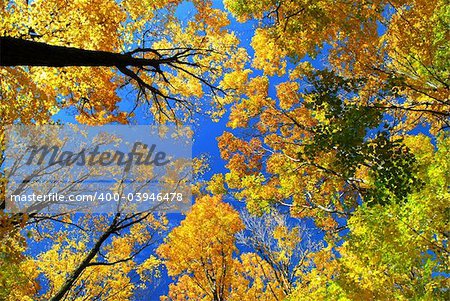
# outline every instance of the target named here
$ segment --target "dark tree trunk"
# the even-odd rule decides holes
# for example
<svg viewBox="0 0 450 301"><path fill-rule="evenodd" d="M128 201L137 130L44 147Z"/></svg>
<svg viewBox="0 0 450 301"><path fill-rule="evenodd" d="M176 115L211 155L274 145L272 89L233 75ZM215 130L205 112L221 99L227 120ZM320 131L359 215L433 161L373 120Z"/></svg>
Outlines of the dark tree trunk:
<svg viewBox="0 0 450 301"><path fill-rule="evenodd" d="M186 69L186 65L200 69L201 66L189 59L199 55L205 55L213 50L178 47L162 50L162 53L150 48L137 48L130 52L118 53L103 51L88 50L72 47L56 46L38 42L9 37L0 37L0 66L10 67L19 66L64 67L78 66L93 67L115 67L120 73L128 78L130 82L134 82L139 90L138 97L145 103L155 102L160 112L168 117L166 110L172 114L175 120L175 113L169 102L182 103L184 107L190 104L187 100L167 94L159 89L157 84L145 80L139 75L143 73L154 77L159 75L158 79L170 85L164 70L176 70L181 73L187 74L206 85L214 92L226 93L221 89L216 87L198 75ZM144 59L137 56L149 53L154 55L155 59ZM163 65L168 69L162 69ZM164 103L168 105L163 107Z"/></svg>
<svg viewBox="0 0 450 301"><path fill-rule="evenodd" d="M157 67L160 62L156 60L136 58L129 55L103 51L97 51L87 50L71 47L55 46L44 43L9 37L0 37L0 66L38 66L55 67L78 66L109 66L113 67L134 66L150 66Z"/></svg>

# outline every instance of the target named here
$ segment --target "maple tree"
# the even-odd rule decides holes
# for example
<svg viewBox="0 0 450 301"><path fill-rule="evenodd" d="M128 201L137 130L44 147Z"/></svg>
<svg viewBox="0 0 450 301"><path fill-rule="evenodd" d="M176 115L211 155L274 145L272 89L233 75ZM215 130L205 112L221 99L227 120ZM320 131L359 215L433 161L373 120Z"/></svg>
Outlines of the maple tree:
<svg viewBox="0 0 450 301"><path fill-rule="evenodd" d="M159 113L167 115L166 111L170 111L172 115L167 118L176 120L176 116L170 104L186 103L188 101L181 98L175 97L161 90L157 85L148 83L139 73L146 71L153 77L161 77L166 84L171 85L162 69L173 68L179 72L183 72L193 77L209 87L213 93L224 92L219 88L217 88L204 79L184 67L199 68L199 64L184 59L186 58L206 54L208 50L195 49L186 47L178 49L173 55L168 55L161 51L156 50L152 48L138 48L124 54L120 54L102 51L85 50L71 47L55 46L37 42L8 37L2 37L1 42L2 60L1 64L4 66L33 66L56 67L76 66L91 67L115 67L120 71L122 75L127 77L136 84L139 89L139 93L144 98L146 102L154 101ZM146 58L146 53L151 53L155 58ZM85 97L83 107L91 101ZM128 67L137 67L137 72ZM142 54L142 57L133 57L140 54ZM163 104L169 108L163 109ZM120 122L126 122L125 119ZM137 101L140 101L139 96Z"/></svg>
<svg viewBox="0 0 450 301"><path fill-rule="evenodd" d="M13 227L6 227L2 223L2 242L11 243L10 233L16 233L15 238L20 238L19 229L26 227L29 234L28 241L34 243L47 240L49 245L41 248L35 259L23 256L21 252L26 251L24 237L13 244L14 248L4 248L1 253L8 259L5 263L5 273L0 275L8 291L13 290L17 284L10 279L9 270L15 270L19 275L24 274L28 282L22 281L18 285L34 284L34 279L39 275L46 289L36 290L34 285L27 289L25 297L44 300L62 300L66 298L76 299L106 297L128 300L144 289L158 274L159 261L153 255L143 260L138 256L155 245L156 237L160 236L166 229L167 220L162 216L155 215L155 211L163 206L162 201L156 205L133 211L133 204L113 204L114 213L91 213L91 209L100 204L82 205L79 214L73 205L56 212L47 210L53 205L51 201L34 203L25 209L25 214L13 212L7 215ZM12 179L9 188L14 196L30 190L38 192L42 191L74 194L88 192L93 186L83 187L83 182L103 178L109 172L119 179L111 185L103 184L93 188L124 195L128 191L138 192L136 185L142 189L148 185L156 176L152 166L135 166L128 171L137 175L131 180L123 176L123 169L113 165L100 171L97 167L90 167L77 173L63 168L58 164L50 164L44 167L38 166L34 171L27 170L25 174L26 181L20 180L17 184ZM60 146L69 143L67 139L59 140L57 128L51 127L52 131L46 132L44 127L35 126L23 135L33 140L38 139L45 145L49 141ZM110 143L117 143L121 139L108 131L95 136L90 147L94 148ZM170 172L182 175L182 170L186 164L175 159L170 165ZM174 176L169 174L162 177L168 186L174 180L179 190L185 184ZM7 170L9 176L13 178L20 174L20 162L14 162L13 168ZM28 150L24 148L8 154L9 159L22 158ZM14 300L19 294L9 292L6 299ZM30 267L22 267L22 260L25 264L31 261ZM54 180L45 181L42 177L50 176ZM83 129L77 129L78 133L87 134ZM34 274L29 272L31 266L34 270ZM61 182L56 179L66 179ZM122 183L128 179L128 184Z"/></svg>
<svg viewBox="0 0 450 301"><path fill-rule="evenodd" d="M246 128L250 126L254 129L241 138L226 132L219 140L219 146L230 170L225 176L227 188L236 191L234 197L246 200L247 205L253 212L261 212L276 204L289 205L292 217L314 217L318 226L328 229L342 229L336 218L346 218L358 205L358 200L370 203L384 203L393 198L399 201L420 184L415 178L415 158L401 142L403 134L427 121L433 134L448 127L449 114L448 101L448 64L441 59L448 54L448 39L444 39L448 34L442 27L446 19L443 1L422 2L418 1L379 1L368 3L341 1L331 4L327 1L310 2L304 1L225 1L226 5L241 22L256 18L259 22L251 44L256 53L251 66L264 72L262 76L250 77L250 70L241 71L242 82L239 91L243 96L231 109L229 125L232 129ZM306 56L327 58L329 70L315 70L308 61L302 61ZM275 99L269 96L270 76L284 76L288 78L277 85ZM407 45L401 51L409 51L423 37L428 38L420 45L427 50L420 53L399 53L398 44ZM399 29L400 24L420 33L405 32ZM331 46L327 54L320 53L321 46ZM431 25L429 19L440 18ZM405 64L412 59L415 63Z"/></svg>
<svg viewBox="0 0 450 301"><path fill-rule="evenodd" d="M290 59L298 62L307 55L314 57L318 55L323 46L331 46L327 59L331 67L345 77L366 80L361 96L353 101L360 104L368 104L388 109L392 114L406 117L401 126L410 129L424 121L429 122L435 131L448 126L449 99L448 62L449 35L448 30L448 4L446 0L424 1L419 0L381 1L290 1L244 1L228 0L224 3L240 21L255 19L262 24L255 31L252 41L252 46L255 51L253 66L268 75L288 73L287 65ZM380 97L380 89L389 92ZM295 73L297 67L290 71Z"/></svg>
<svg viewBox="0 0 450 301"><path fill-rule="evenodd" d="M405 142L412 149L418 160L420 177L424 183L422 187L408 195L404 203L392 202L386 205L364 206L357 210L348 221L350 233L341 247L337 247L341 257L337 257L329 250L321 250L322 254L315 259L321 264L311 272L307 281L308 285L299 285L292 295L292 300L297 300L300 296L306 300L337 298L344 300L389 300L393 298L397 300L409 300L413 299L424 300L445 300L448 294L445 287L449 284L445 274L448 270L448 256L450 251L447 244L448 238L448 215L449 181L448 164L449 160L448 137L440 136L437 150L435 150L429 139L423 135L408 137Z"/></svg>
<svg viewBox="0 0 450 301"><path fill-rule="evenodd" d="M445 1L381 1L371 2L337 1L332 4L328 1L224 1L240 21L255 19L260 22L251 42L254 50L253 68L263 70L263 76L249 77L250 71L242 71L241 99L232 108L228 125L232 129L253 129L226 133L219 139L222 156L228 163L229 172L223 177L215 176L214 186L217 191L224 191L245 202L250 211L260 214L276 206L288 206L291 216L301 218L312 217L318 227L327 231L330 245L313 255L316 266L296 287L290 298L312 300L334 298L357 300L379 299L444 298L446 277L436 276L446 264L448 233L441 229L449 224L440 218L427 231L419 221L421 215L412 208L443 205L435 211L445 215L449 206L440 202L448 197L448 185L443 178L434 189L443 193L428 192L430 181L423 173L423 150L417 154L417 148L432 146L419 136L410 137L407 132L426 122L434 135L448 128L449 113L448 58L448 31L441 27L449 23ZM302 60L307 55L311 57L324 56L329 64L329 70L317 70ZM275 75L287 77L276 88L276 98L269 96L271 78ZM439 160L428 147L429 167ZM345 236L343 246L339 247L342 237L335 234L347 228L351 231ZM320 54L320 46L330 46L328 53ZM447 153L444 143L439 146Z"/></svg>
<svg viewBox="0 0 450 301"><path fill-rule="evenodd" d="M260 218L244 213L241 218L239 213L228 204L223 202L219 196L212 196L205 195L197 200L181 224L170 232L165 241L158 249L157 253L161 256L170 276L175 277L175 283L170 284L168 296L164 300L282 300L292 292L295 284L311 267L310 255L320 248L320 244L313 242L305 227L289 226L284 217L276 212ZM238 254L238 245L244 245L250 248L250 252Z"/></svg>
<svg viewBox="0 0 450 301"><path fill-rule="evenodd" d="M240 21L258 20L251 44L255 52L251 68L263 71L261 75L251 77L252 69L243 70L235 75L241 82L238 88L242 96L232 107L228 124L231 132L225 132L218 140L222 158L226 160L229 173L214 176L209 188L245 202L248 209L259 216L277 207L287 207L293 218L313 218L317 226L325 230L329 246L313 255L316 267L297 284L290 298L312 300L334 298L357 300L400 298L444 298L447 279L442 269L446 264L448 233L440 227L449 223L438 218L437 224L426 230L408 218L421 215L410 212L416 207L433 206L448 198L448 185L444 179L434 188L443 193L435 200L436 192L426 192L431 182L423 174L422 155L416 152L420 145L431 145L419 136L410 136L412 131L424 124L429 127L431 135L444 135L449 123L448 58L448 29L443 29L448 23L448 5L443 1L378 1L372 2L340 1L230 1L224 3ZM326 59L328 69L315 69L307 57ZM271 92L271 83L276 76L281 77L274 96ZM448 201L435 211L444 214L448 211ZM345 229L351 230L348 235L338 234ZM439 161L428 148L428 155ZM373 277L377 272L380 276L376 281Z"/></svg>
<svg viewBox="0 0 450 301"><path fill-rule="evenodd" d="M25 123L32 121L39 123L47 122L50 116L60 109L75 106L79 112L77 119L82 123L100 124L115 121L125 123L132 112L122 112L118 107L121 97L117 94L120 88L129 85L136 87L136 104L148 104L149 111L161 122L168 120L188 118L192 110L200 110L199 98L210 93L213 103L219 105L214 96L221 92L217 86L224 73L245 58L245 53L236 46L238 41L234 34L223 29L229 23L225 13L213 8L209 1L194 1L196 22L190 21L185 25L176 14L176 10L181 1L112 1L104 2L94 1L66 3L62 1L34 1L29 4L25 1L8 1L2 3L0 9L3 21L0 33L2 37L2 65L9 66L25 65L29 67L2 68L2 99L16 99L16 103L2 107L2 119L6 124L19 120ZM110 66L110 68L84 68L93 66ZM52 67L68 66L66 68L44 68L40 66Z"/></svg>
<svg viewBox="0 0 450 301"><path fill-rule="evenodd" d="M251 110L247 109L247 99L236 105L231 111L229 124L231 128L246 127L249 122L253 122L258 132L248 141L226 132L219 140L222 156L228 163L229 172L225 176L227 187L231 191L235 190L234 197L245 200L252 212L265 212L273 205L289 206L292 217L314 217L318 225L329 230L340 227L335 219L349 216L361 199L371 204L387 202L389 198L400 200L420 182L414 176L415 158L401 142L401 137L390 139L388 129L368 137L369 132L382 124L382 112L372 107L354 105L346 101L359 93L359 84L342 78L328 71L312 71L305 79L310 87L303 93L292 89L298 88L297 83L283 83L278 86L277 93L279 100L278 104L267 96L267 80L257 76L249 85L251 95L249 99L252 103Z"/></svg>
<svg viewBox="0 0 450 301"><path fill-rule="evenodd" d="M216 97L224 91L217 87L224 73L245 58L245 52L237 47L238 40L232 33L222 29L229 23L224 13L212 7L209 1L193 1L196 8L195 20L186 23L177 16L176 10L182 1L75 1L1 1L0 8L2 23L0 29L1 61L1 93L0 116L2 155L4 150L4 126L14 123L35 124L53 124L52 116L62 109L75 109L77 122L96 125L114 122L127 123L132 118L137 106L144 106L158 123L173 122L184 122L192 117L192 113L202 111L201 96L211 95L210 115L221 114L221 104ZM127 215L99 219L106 225L92 224L92 215L79 220L70 215L55 216L31 215L11 215L2 213L1 243L10 241L8 237L25 226L45 225L46 238L52 240L52 246L35 261L38 265L34 271L41 273L48 283L48 290L43 292L24 287L24 297L57 300L64 298L77 298L107 296L123 299L131 298L137 288L129 276L131 272L144 276L154 270L158 261L150 259L137 263L135 259L151 240L150 229L159 223L151 220L152 214ZM23 276L31 283L37 275L30 273L21 254L26 246L22 244L15 249L1 250L8 260L2 262L5 271L1 279L8 299L15 300L22 290L13 293L16 287L24 282L11 283L10 274L21 275L19 263L24 262ZM132 110L121 110L119 104L123 99L124 90L135 98ZM77 235L65 228L50 235L53 224L69 226ZM1 193L4 197L7 178L2 169ZM33 232L32 239L39 239L40 234ZM57 264L62 260L68 264Z"/></svg>
<svg viewBox="0 0 450 301"><path fill-rule="evenodd" d="M450 13L448 0L397 0L351 1L223 0L225 10L214 8L210 0L154 0L62 1L1 1L0 140L3 164L4 126L12 123L49 124L59 110L73 110L78 122L93 125L130 122L141 107L159 124L191 122L196 113L205 113L215 120L226 113L228 129L216 140L228 171L204 180L207 168L203 157L192 162L199 175L194 187L195 203L179 226L170 231L162 244L156 248L157 238L169 229L166 217L149 212L112 215L13 215L0 211L0 298L8 300L116 299L133 301L163 273L163 264L173 281L162 300L444 300L448 297L449 180L450 74ZM229 14L251 29L251 58L231 29ZM39 255L26 254L27 242L50 242ZM187 20L179 15L188 1L194 8ZM0 195L4 196L7 178L2 169ZM308 233L311 229L301 226L303 220L314 223L315 236ZM131 100L131 109L123 109L122 104ZM142 257L145 249L156 251ZM145 171L142 178L152 178Z"/></svg>
<svg viewBox="0 0 450 301"><path fill-rule="evenodd" d="M243 229L243 225L237 212L228 204L223 203L219 197L210 197L206 196L196 201L190 212L181 223L180 227L176 228L170 232L165 243L158 248L158 253L166 262L169 275L178 277L178 281L170 286L169 298L173 299L220 300L227 300L229 295L229 289L232 279L234 261L233 254L237 251L234 234Z"/></svg>
<svg viewBox="0 0 450 301"><path fill-rule="evenodd" d="M298 282L303 281L303 279L309 272L313 265L312 256L323 247L321 242L314 241L313 233L309 228L304 225L299 225L293 224L287 220L286 216L274 210L269 213L262 216L254 216L245 211L240 214L245 226L245 230L237 234L237 243L248 247L252 252L241 255L244 277L248 277L245 273L254 272L262 273L261 278L267 281L264 295L270 300L281 300L291 294L294 290ZM251 263L244 262L249 257L254 257L252 269L245 266ZM248 290L244 284L242 291ZM270 279L266 274L270 274Z"/></svg>
<svg viewBox="0 0 450 301"><path fill-rule="evenodd" d="M34 259L23 254L26 249L25 239L18 230L11 230L6 234L2 234L1 241L2 243L0 251L1 256L0 265L0 298L3 300L32 300L31 296L35 295L39 289L39 285L36 279L38 275Z"/></svg>
<svg viewBox="0 0 450 301"><path fill-rule="evenodd" d="M122 300L129 300L139 288L136 283L140 283L140 289L145 288L146 283L151 280L149 273L155 272L160 263L156 258L150 257L142 261L137 258L140 253L148 247L155 243L154 238L158 233L164 230L167 222L164 218L155 218L152 211L135 214L122 215L118 213L111 217L98 218L94 223L91 216L86 216L76 223L77 227L70 226L70 221L66 219L62 222L69 226L54 234L57 239L49 250L40 254L37 259L36 263L38 270L48 279L49 285L47 292L40 296L44 300L80 299L90 296L94 298L116 298ZM65 265L58 264L61 260ZM132 276L132 271L137 274ZM138 281L132 277L138 277ZM47 235L52 235L51 231Z"/></svg>

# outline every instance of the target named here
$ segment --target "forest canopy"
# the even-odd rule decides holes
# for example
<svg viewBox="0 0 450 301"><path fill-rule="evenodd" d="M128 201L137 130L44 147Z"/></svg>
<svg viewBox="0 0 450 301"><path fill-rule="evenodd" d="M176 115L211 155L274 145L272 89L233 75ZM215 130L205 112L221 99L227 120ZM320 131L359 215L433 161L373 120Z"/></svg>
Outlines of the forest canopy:
<svg viewBox="0 0 450 301"><path fill-rule="evenodd" d="M226 0L220 1L142 0L6 0L0 2L0 139L1 146L0 201L0 299L5 300L266 300L445 300L449 299L450 125L450 4L448 0L313 0ZM191 126L194 144L192 208L183 214L163 214L152 210L117 214L78 213L49 214L39 210L24 215L5 211L9 173L4 169L6 141L5 132L9 125L54 125L72 122L92 126L127 124ZM150 179L152 173L142 170L141 178Z"/></svg>

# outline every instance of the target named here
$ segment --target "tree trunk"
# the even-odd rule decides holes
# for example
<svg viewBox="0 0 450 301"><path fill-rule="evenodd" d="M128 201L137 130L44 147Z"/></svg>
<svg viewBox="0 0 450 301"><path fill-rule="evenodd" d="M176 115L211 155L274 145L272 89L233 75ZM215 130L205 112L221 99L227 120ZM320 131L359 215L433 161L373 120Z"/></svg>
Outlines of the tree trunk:
<svg viewBox="0 0 450 301"><path fill-rule="evenodd" d="M0 37L0 66L38 66L55 67L78 66L108 66L112 67L137 66L150 66L157 67L161 62L157 60L136 58L129 55L103 51L86 50L72 47L55 46L44 43L9 37Z"/></svg>
<svg viewBox="0 0 450 301"><path fill-rule="evenodd" d="M82 261L66 280L60 289L56 293L54 296L49 299L49 301L59 301L63 299L66 294L70 291L80 275L82 274L89 265L89 264L99 252L102 245L110 236L114 231L116 224L118 215L116 214L115 218L111 225L99 238L93 247Z"/></svg>

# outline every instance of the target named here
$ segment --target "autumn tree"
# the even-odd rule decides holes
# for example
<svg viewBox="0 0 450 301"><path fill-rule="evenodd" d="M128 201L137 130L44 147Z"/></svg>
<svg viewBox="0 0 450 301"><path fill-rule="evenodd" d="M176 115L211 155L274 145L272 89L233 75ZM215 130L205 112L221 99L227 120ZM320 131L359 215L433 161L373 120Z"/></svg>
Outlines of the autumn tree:
<svg viewBox="0 0 450 301"><path fill-rule="evenodd" d="M170 232L164 244L158 248L158 253L164 260L170 276L178 277L175 284L170 284L169 299L209 300L228 300L229 292L233 274L234 266L233 254L237 251L234 235L243 228L239 215L229 204L223 203L219 197L210 197L206 196L197 200L181 225Z"/></svg>
<svg viewBox="0 0 450 301"><path fill-rule="evenodd" d="M363 2L359 1L252 1L226 0L224 5L242 22L253 19L259 22L251 43L255 53L252 65L267 75L280 75L288 73L296 79L296 73L301 72L295 65L306 56L317 57L325 45L329 50L325 54L331 68L344 77L357 79L365 77L366 81L360 97L352 100L355 104L371 105L388 109L389 113L399 118L403 129L411 129L422 122L430 123L434 132L449 126L449 59L448 4L447 0L424 1L420 0L380 1ZM288 68L288 62L295 62L294 68ZM379 90L383 90L387 93L380 97Z"/></svg>
<svg viewBox="0 0 450 301"><path fill-rule="evenodd" d="M230 171L223 176L215 176L214 188L245 202L251 213L262 214L280 206L288 207L292 217L314 219L317 226L327 231L330 245L314 255L315 267L294 290L291 300L339 298L354 300L382 299L443 298L445 278L441 276L448 237L441 228L445 223L438 216L448 211L448 205L439 207L435 226L426 230L405 216L422 216L413 212L413 207L436 206L449 190L444 179L430 193L430 180L424 175L423 152L416 149L430 147L426 152L430 157L434 156L431 144L421 136L411 136L411 130L421 131L420 126L425 125L433 137L444 136L449 124L448 58L448 11L446 1L377 1L373 2L343 1L230 1L224 3L242 23L250 20L259 22L251 43L255 53L251 67L262 71L262 75L251 76L252 70L242 70L234 74L241 84L238 88L242 96L232 108L228 125L231 129L219 138L219 147ZM320 68L317 62L312 67L310 58L324 60L327 68ZM275 95L270 92L275 76L279 77ZM333 235L345 229L351 230L347 234ZM431 220L434 214L428 212L423 214ZM446 152L445 142L439 145Z"/></svg>
<svg viewBox="0 0 450 301"><path fill-rule="evenodd" d="M10 229L2 228L2 240L9 243L11 233L16 233L15 238L20 238L19 230L28 231L28 241L32 244L38 244L43 241L48 243L40 248L35 260L21 254L25 249L24 237L11 245L16 247L2 249L2 255L9 259L3 265L5 273L0 274L7 296L6 300L14 300L22 290L13 291L17 284L9 279L11 270L15 270L18 275L30 276L28 283L44 284L45 289L40 290L29 288L26 296L35 300L54 300L92 298L117 298L121 300L131 300L151 282L158 273L159 261L153 256L142 259L142 252L151 252L157 241L166 229L167 220L161 215L156 214L156 210L162 210L165 205L163 201L139 208L134 204L127 201L109 202L112 206L105 206L104 200L92 198L80 206L73 204L60 204L52 200L35 203L17 213L11 204L13 212L9 214L9 219L16 221ZM12 153L8 150L8 159L13 161L12 168L7 169L13 195L27 194L30 190L37 194L60 193L67 195L86 195L92 188L100 194L107 192L118 194L118 200L125 200L128 193L138 193L142 190L149 191L155 187L149 184L156 178L153 166L133 166L126 174L120 166L109 166L103 169L88 167L82 170L64 168L60 161L31 170L27 167L22 177L20 168L23 163L19 160L30 150L23 148ZM21 139L39 140L43 145L49 144L61 147L66 144L79 143L82 149L86 144L76 135L70 143L66 137L74 132L63 133L64 139L58 139L59 127L36 127L26 128L26 133L22 133ZM175 187L170 185L175 181L178 190L182 191L187 184L171 173L183 175L184 160L173 160L167 175L158 175L171 192ZM88 140L88 148L96 148L100 145L117 144L122 139L110 131L100 133ZM109 184L103 182L94 186L84 183L104 179L109 179L108 175L113 176ZM76 131L79 135L87 134L85 129L78 127ZM32 259L33 274L25 265ZM72 146L71 151L79 151ZM39 275L39 283L35 278ZM60 149L56 155L61 155ZM10 139L16 138L11 134Z"/></svg>
<svg viewBox="0 0 450 301"><path fill-rule="evenodd" d="M337 257L329 250L323 250L319 258L322 263L310 272L310 276L303 284L296 287L296 291L292 295L292 300L302 299L309 300L336 298L344 300L393 300L445 300L448 295L448 276L447 278L449 253L448 242L448 191L449 180L448 165L449 159L448 136L439 136L437 151L428 138L422 135L408 137L405 142L412 150L418 160L420 177L424 185L410 193L403 203L392 202L388 204L372 206L363 205L348 221L350 233L341 247L337 248L341 256Z"/></svg>
<svg viewBox="0 0 450 301"><path fill-rule="evenodd" d="M157 252L162 258L170 276L174 277L175 281L169 288L168 300L282 300L294 291L295 284L310 272L313 263L311 257L320 247L320 243L314 242L309 229L302 227L289 225L284 216L274 212L261 217L250 216L247 212L241 215L228 204L223 202L219 196L204 196L197 200L181 225L172 230L164 243L159 247ZM247 252L239 253L238 246L245 246Z"/></svg>
<svg viewBox="0 0 450 301"><path fill-rule="evenodd" d="M12 123L37 124L53 123L52 116L62 109L75 109L77 120L82 123L99 125L111 122L127 123L139 105L147 105L148 113L161 123L168 121L184 121L192 117L192 113L201 111L200 97L209 95L213 105L206 110L214 116L223 114L220 79L227 70L236 68L246 58L245 51L236 47L238 41L234 34L225 30L228 20L223 12L213 8L210 2L194 1L196 22L184 23L175 12L182 1L143 2L139 1L121 1L73 3L68 4L63 1L3 1L0 5L0 12L3 21L0 30L1 44L1 71L0 137L1 151L0 162L3 163L4 138L3 127ZM119 102L123 100L123 93L135 99L131 104L131 110L119 110ZM5 178L2 170L0 193L3 198L5 191ZM9 221L6 216L3 225Z"/></svg>
<svg viewBox="0 0 450 301"><path fill-rule="evenodd" d="M14 123L37 124L53 123L52 117L62 109L75 111L78 122L89 124L129 123L137 109L142 107L159 123L191 121L194 113L205 113L216 119L229 108L229 128L217 141L228 171L194 187L199 198L185 218L157 250L157 256L140 260L138 255L152 247L155 239L166 229L167 220L148 211L134 214L37 216L11 219L11 215L0 212L2 244L0 282L4 286L0 298L60 300L107 297L128 300L149 283L162 261L173 280L166 300L445 300L448 290L449 137L450 20L448 0L300 1L266 0L224 0L224 6L239 22L255 25L251 45L255 53L250 62L236 35L228 30L228 12L213 8L211 1L192 0L192 20L182 19L184 1L64 1L9 1L0 3L1 26L0 143L4 152L3 126ZM52 242L36 261L23 254L26 244L20 230L27 225L31 237ZM324 239L318 243L303 230L287 221L312 220ZM41 296L38 292L37 271L47 282ZM231 204L242 202L250 213L241 215ZM0 192L3 196L7 178L2 170ZM17 284L10 281L9 276L17 274ZM121 105L132 97L128 110ZM285 217L275 212L288 212Z"/></svg>
<svg viewBox="0 0 450 301"><path fill-rule="evenodd" d="M3 2L0 8L4 22L0 30L2 53L1 65L6 66L24 66L2 68L2 96L4 100L17 99L2 109L2 119L5 124L20 120L25 123L32 121L42 123L48 121L49 117L60 109L75 106L79 113L78 120L85 123L98 124L115 121L125 123L132 112L121 112L117 104L122 100L117 91L126 86L135 88L136 104L148 104L148 109L161 122L177 119L184 120L194 111L200 110L199 98L209 93L214 104L221 106L215 100L221 91L218 87L221 78L228 68L235 68L237 63L245 58L245 53L236 46L238 42L233 33L223 30L229 21L224 13L212 7L208 1L194 1L196 22L183 23L175 12L181 1L144 2L136 1L121 1L74 3L69 4L59 1L35 1L29 4L25 1Z"/></svg>
<svg viewBox="0 0 450 301"><path fill-rule="evenodd" d="M425 185L409 194L405 203L391 203L383 207L379 206L369 208L365 206L354 215L349 221L351 236L341 249L343 268L345 273L342 277L346 292L354 295L352 299L358 298L359 293L367 298L387 299L393 296L399 300L406 300L414 298L444 300L448 294L445 288L449 282L444 275L448 269L450 251L448 247L448 214L449 181L448 164L449 160L448 137L439 136L436 151L429 139L422 135L408 137L405 142L415 152L419 165L419 174ZM380 241L383 246L380 251ZM375 274L380 276L372 278Z"/></svg>
<svg viewBox="0 0 450 301"><path fill-rule="evenodd" d="M260 77L250 80L249 89L249 98L244 99L231 110L229 125L232 128L246 127L249 123L253 123L255 129L244 136L253 138L247 140L226 131L218 140L222 156L228 162L227 166L230 171L225 176L226 188L238 199L245 201L250 211L256 213L267 212L271 206L280 205L290 207L291 217L313 217L319 227L333 231L338 229L343 225L337 221L350 216L361 200L370 204L383 203L391 199L401 201L419 182L415 177L415 159L406 146L402 145L401 138L391 139L387 123L382 120L382 112L370 106L357 106L348 101L360 94L363 83L342 78L329 71L313 71L304 80L307 89L302 92L296 82L281 83L277 88L278 102L268 97L268 83L266 78Z"/></svg>
<svg viewBox="0 0 450 301"><path fill-rule="evenodd" d="M78 122L94 125L116 122L127 123L132 119L137 107L143 107L156 123L183 122L192 118L194 113L205 112L215 117L223 113L224 90L219 87L223 75L246 59L245 50L237 48L238 40L235 35L224 28L228 23L226 13L213 8L209 1L194 1L193 19L186 22L177 12L183 1L99 1L69 2L57 1L1 1L0 8L2 23L0 30L1 63L0 94L0 123L1 164L4 162L4 126L15 123L32 124L52 124L54 115L61 110L74 111ZM130 299L137 285L127 277L131 270L144 274L154 269L153 262L138 265L134 260L151 239L150 231L152 214L144 214L100 217L105 225L91 225L88 217L80 219L68 214L59 216L35 216L31 219L26 214L17 219L1 211L2 239L6 242L11 233L18 233L23 226L36 225L41 232L32 232L33 239L39 239L40 233L49 231L45 236L54 244L36 262L41 264L36 270L42 273L49 289L40 296L32 296L37 290L28 291L30 298L53 299L109 296ZM15 291L7 276L20 267L19 261L26 263L20 254L26 245L21 245L17 251L2 249L2 255L12 259L1 263L6 272L2 276L1 283L10 286L3 291ZM59 228L63 224L79 234L71 236L64 231L58 231L49 237L51 227ZM4 198L7 178L2 170L0 193ZM23 273L27 278L36 276L25 268ZM122 109L120 103L123 99L131 108ZM201 96L209 100L205 107L200 101ZM69 264L63 267L60 260L66 260ZM15 299L19 293L8 297Z"/></svg>
<svg viewBox="0 0 450 301"><path fill-rule="evenodd" d="M120 300L129 300L153 281L158 274L159 261L153 256L143 259L137 256L156 244L157 238L166 228L167 221L161 216L155 216L153 210L136 214L94 215L89 214L72 216L67 214L54 217L40 216L28 222L27 230L34 243L40 244L47 242L48 246L42 247L41 252L32 258L23 254L26 249L23 236L18 232L9 231L1 240L6 243L1 250L2 254L0 279L2 299L7 300L81 300L85 298L114 298ZM41 284L46 289L40 289Z"/></svg>
<svg viewBox="0 0 450 301"><path fill-rule="evenodd" d="M16 229L14 229L5 234L2 235L1 240L2 244L0 250L1 257L0 262L0 299L9 301L16 300L33 300L31 296L36 295L40 288L38 283L36 280L38 273L33 257L23 254L27 247L24 236Z"/></svg>
<svg viewBox="0 0 450 301"><path fill-rule="evenodd" d="M115 214L112 219L107 216L94 218L88 215L83 217L76 223L66 218L62 223L66 226L56 234L57 239L49 250L39 255L36 261L38 269L45 277L49 284L48 290L39 298L55 301L69 298L73 299L89 297L90 298L113 298L121 300L129 300L151 280L148 276L158 268L159 262L151 256L144 260L138 260L137 256L144 250L155 243L155 239L165 228L167 221L163 218L156 218L153 211L132 214ZM47 231L46 236L51 235L52 231ZM61 260L65 265L60 265Z"/></svg>
<svg viewBox="0 0 450 301"><path fill-rule="evenodd" d="M282 213L272 210L271 212L260 216L251 215L246 211L241 212L241 217L246 228L237 234L237 241L238 245L243 245L253 252L241 255L242 267L242 274L244 278L248 278L252 273L258 272L261 274L262 282L266 284L260 297L265 296L270 300L282 300L291 294L299 282L303 281L303 277L308 274L313 264L312 256L322 248L322 242L318 242L313 235L318 233L309 229L304 225L292 225ZM246 261L248 257L253 258L253 265L251 269ZM249 292L248 288L243 287L241 292ZM249 297L244 293L241 298L244 299Z"/></svg>

